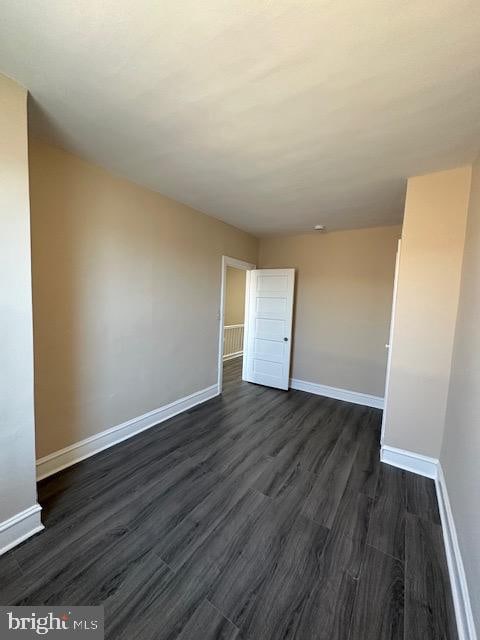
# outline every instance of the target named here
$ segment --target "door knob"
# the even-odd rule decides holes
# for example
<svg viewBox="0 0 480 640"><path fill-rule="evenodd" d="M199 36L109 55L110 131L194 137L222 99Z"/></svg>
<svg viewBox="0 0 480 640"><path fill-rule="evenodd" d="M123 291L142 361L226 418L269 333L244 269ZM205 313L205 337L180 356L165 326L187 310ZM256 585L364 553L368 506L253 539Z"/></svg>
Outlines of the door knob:
<svg viewBox="0 0 480 640"><path fill-rule="evenodd" d="M285 337L283 338L284 342L288 342L288 337Z"/></svg>

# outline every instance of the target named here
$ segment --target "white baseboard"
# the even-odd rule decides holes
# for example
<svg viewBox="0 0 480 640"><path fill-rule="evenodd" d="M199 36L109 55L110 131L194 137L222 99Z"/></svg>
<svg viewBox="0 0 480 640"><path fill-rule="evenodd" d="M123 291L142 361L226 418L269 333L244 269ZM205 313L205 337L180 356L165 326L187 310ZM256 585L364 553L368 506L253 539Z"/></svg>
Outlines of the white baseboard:
<svg viewBox="0 0 480 640"><path fill-rule="evenodd" d="M243 356L243 351L240 351L224 355L223 357L223 361L227 361L230 360Z"/></svg>
<svg viewBox="0 0 480 640"><path fill-rule="evenodd" d="M442 525L445 548L455 610L459 640L476 640L477 638L465 572L452 511L450 503L445 479L441 465L439 463L436 483L437 495Z"/></svg>
<svg viewBox="0 0 480 640"><path fill-rule="evenodd" d="M37 460L36 464L38 481L114 445L139 433L171 418L178 414L206 401L218 395L218 383L182 398L160 408L149 412L101 432L48 455Z"/></svg>
<svg viewBox="0 0 480 640"><path fill-rule="evenodd" d="M439 463L438 459L433 458L412 452L382 444L380 457L381 461L404 470L408 471L434 479L437 479L437 472Z"/></svg>
<svg viewBox="0 0 480 640"><path fill-rule="evenodd" d="M41 506L37 503L24 510L7 520L0 523L0 556L36 533L44 529L40 518Z"/></svg>
<svg viewBox="0 0 480 640"><path fill-rule="evenodd" d="M389 446L383 445L381 449L381 461L404 470L435 479L437 497L441 519L444 542L456 618L459 640L477 640L467 583L455 525L451 508L446 484L442 468L438 459L428 457L423 455Z"/></svg>
<svg viewBox="0 0 480 640"><path fill-rule="evenodd" d="M384 408L384 398L381 397L329 386L305 381L292 378L290 380L290 387L297 390L305 391L310 393L340 400L371 407L382 409Z"/></svg>

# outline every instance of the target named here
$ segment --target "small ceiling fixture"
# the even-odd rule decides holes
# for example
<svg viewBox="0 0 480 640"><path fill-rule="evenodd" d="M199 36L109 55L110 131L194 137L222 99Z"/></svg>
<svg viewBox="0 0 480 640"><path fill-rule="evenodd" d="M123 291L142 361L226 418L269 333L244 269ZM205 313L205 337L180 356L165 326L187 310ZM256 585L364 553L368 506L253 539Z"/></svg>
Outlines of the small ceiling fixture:
<svg viewBox="0 0 480 640"><path fill-rule="evenodd" d="M314 230L319 231L325 231L326 229L325 225L317 224L314 226Z"/></svg>

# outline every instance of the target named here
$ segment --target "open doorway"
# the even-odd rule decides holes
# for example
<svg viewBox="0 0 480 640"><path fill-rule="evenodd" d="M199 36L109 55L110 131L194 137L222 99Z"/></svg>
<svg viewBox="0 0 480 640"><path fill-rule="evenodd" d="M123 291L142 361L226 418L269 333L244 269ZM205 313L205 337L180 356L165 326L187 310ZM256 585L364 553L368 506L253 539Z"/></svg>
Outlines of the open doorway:
<svg viewBox="0 0 480 640"><path fill-rule="evenodd" d="M228 266L226 274L225 304L224 325L224 342L223 361L232 360L243 356L243 345L245 310L246 271Z"/></svg>
<svg viewBox="0 0 480 640"><path fill-rule="evenodd" d="M248 284L247 272L256 268L254 264L241 261L227 256L222 256L222 265L221 296L219 339L218 382L219 393L222 393L224 363L235 361L239 369L241 368L244 346L244 340L245 318Z"/></svg>

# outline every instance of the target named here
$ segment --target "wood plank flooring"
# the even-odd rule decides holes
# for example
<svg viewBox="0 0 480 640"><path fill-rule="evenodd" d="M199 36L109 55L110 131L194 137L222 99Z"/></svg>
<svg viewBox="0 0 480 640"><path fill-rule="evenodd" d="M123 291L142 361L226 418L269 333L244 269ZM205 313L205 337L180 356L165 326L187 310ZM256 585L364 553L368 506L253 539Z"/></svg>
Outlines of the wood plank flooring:
<svg viewBox="0 0 480 640"><path fill-rule="evenodd" d="M287 393L241 382L241 359L226 362L223 395L39 483L39 496L46 530L0 558L0 604L105 605L106 638L154 640L388 640L453 640L457 638L434 482L379 463L380 411L292 390Z"/></svg>

